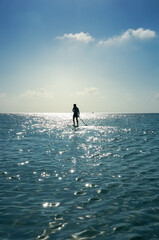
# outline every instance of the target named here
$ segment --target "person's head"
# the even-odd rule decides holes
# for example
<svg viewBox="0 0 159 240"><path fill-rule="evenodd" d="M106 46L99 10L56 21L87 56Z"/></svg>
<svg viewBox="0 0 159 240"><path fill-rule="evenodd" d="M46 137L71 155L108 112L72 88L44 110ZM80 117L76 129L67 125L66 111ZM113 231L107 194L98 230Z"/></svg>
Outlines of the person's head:
<svg viewBox="0 0 159 240"><path fill-rule="evenodd" d="M73 104L74 107L76 107L76 104Z"/></svg>

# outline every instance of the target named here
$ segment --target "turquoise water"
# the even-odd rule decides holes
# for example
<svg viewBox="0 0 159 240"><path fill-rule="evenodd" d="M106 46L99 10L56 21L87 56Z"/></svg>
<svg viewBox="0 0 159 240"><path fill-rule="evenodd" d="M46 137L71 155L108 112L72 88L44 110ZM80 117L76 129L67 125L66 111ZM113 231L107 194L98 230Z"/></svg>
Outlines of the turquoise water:
<svg viewBox="0 0 159 240"><path fill-rule="evenodd" d="M20 240L45 239L66 240L94 239L109 240L138 240L143 239L148 240L159 239L159 118L159 114L106 114L102 113L94 114L87 113L81 115L82 119L89 126L85 126L80 120L80 128L72 128L72 114L62 113L60 114L0 114L0 231L0 239L5 240L11 239Z"/></svg>

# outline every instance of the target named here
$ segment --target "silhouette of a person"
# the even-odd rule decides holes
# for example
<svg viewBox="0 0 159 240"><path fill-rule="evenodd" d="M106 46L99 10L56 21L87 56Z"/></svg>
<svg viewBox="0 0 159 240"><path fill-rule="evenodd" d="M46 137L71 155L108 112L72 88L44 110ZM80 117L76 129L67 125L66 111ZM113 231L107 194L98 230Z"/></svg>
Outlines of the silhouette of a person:
<svg viewBox="0 0 159 240"><path fill-rule="evenodd" d="M73 104L73 110L72 108L73 114L73 125L75 128L75 118L76 120L77 126L78 128L79 124L78 118L80 114L79 108L75 105L77 104Z"/></svg>

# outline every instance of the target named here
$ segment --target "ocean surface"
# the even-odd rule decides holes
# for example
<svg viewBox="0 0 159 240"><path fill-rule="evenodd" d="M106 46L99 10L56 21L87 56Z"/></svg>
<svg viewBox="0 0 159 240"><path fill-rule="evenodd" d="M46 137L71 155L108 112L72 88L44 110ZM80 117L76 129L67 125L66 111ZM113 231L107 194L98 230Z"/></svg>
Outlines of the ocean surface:
<svg viewBox="0 0 159 240"><path fill-rule="evenodd" d="M72 114L66 113L42 114L22 114L0 114L0 240L77 240L88 239L111 240L150 240L159 239L159 114L122 114L88 113L81 114L80 126L74 129L72 125Z"/></svg>

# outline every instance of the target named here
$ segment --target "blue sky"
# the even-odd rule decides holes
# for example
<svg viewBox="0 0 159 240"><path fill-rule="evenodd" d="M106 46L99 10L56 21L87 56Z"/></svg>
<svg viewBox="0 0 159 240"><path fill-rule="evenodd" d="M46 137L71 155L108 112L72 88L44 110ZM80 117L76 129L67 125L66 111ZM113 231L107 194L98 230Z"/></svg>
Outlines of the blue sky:
<svg viewBox="0 0 159 240"><path fill-rule="evenodd" d="M158 78L159 74L159 0L153 0L45 0L0 0L0 7L0 112L70 112L74 102L79 106L82 112L159 112L159 82Z"/></svg>

